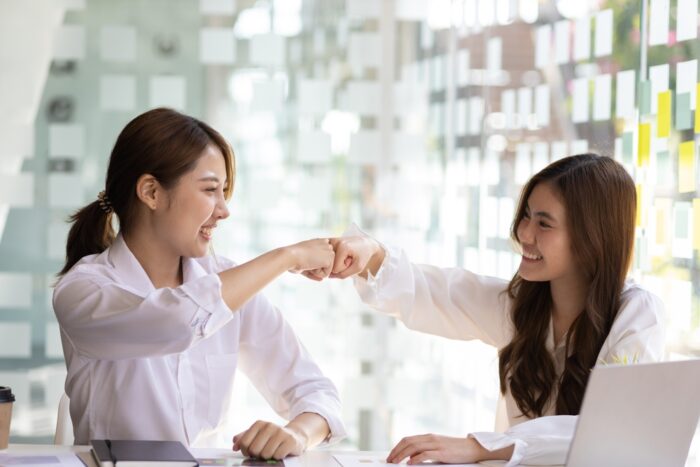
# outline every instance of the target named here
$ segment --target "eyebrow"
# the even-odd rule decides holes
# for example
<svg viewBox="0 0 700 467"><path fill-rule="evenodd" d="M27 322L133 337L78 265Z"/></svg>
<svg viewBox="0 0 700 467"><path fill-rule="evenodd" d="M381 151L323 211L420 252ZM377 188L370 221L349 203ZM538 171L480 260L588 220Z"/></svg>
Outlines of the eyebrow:
<svg viewBox="0 0 700 467"><path fill-rule="evenodd" d="M545 211L538 211L534 213L534 216L541 217L549 220L553 222L557 221L552 215ZM531 211L529 207L526 207L527 211Z"/></svg>
<svg viewBox="0 0 700 467"><path fill-rule="evenodd" d="M203 177L198 180L198 181L209 182L214 182L218 183L221 181L215 176L206 176L208 177Z"/></svg>

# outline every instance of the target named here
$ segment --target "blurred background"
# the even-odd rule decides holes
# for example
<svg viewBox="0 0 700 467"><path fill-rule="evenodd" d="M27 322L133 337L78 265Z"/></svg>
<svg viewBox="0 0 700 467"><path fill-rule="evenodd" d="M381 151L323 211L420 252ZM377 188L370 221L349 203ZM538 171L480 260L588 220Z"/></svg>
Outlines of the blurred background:
<svg viewBox="0 0 700 467"><path fill-rule="evenodd" d="M665 299L668 358L700 357L700 199L697 191L698 75L698 0L0 0L0 385L10 385L17 396L10 442L51 442L65 373L58 328L51 306L52 285L64 259L68 216L102 191L108 158L118 133L129 120L147 109L166 105L207 121L226 136L236 152L238 171L230 218L216 230L215 252L241 262L278 246L317 236L340 235L353 221L382 242L404 247L414 261L462 268L510 279L520 263L508 237L518 193L527 178L553 160L575 153L595 151L623 162L638 184L639 208L633 277ZM493 429L498 387L496 351L478 342L450 341L416 333L360 304L349 280L315 283L289 273L264 291L292 324L314 357L340 389L348 431L347 448L387 449L405 435L429 432L457 435ZM240 372L236 378L233 435L258 418L278 420Z"/></svg>

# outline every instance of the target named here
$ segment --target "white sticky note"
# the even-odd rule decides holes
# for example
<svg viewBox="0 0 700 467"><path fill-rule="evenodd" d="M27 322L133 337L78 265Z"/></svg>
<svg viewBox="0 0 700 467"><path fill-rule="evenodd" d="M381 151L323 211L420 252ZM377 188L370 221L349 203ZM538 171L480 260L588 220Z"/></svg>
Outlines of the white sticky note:
<svg viewBox="0 0 700 467"><path fill-rule="evenodd" d="M250 42L250 58L251 62L258 65L273 66L281 66L285 64L285 37L274 34L262 34L251 37Z"/></svg>
<svg viewBox="0 0 700 467"><path fill-rule="evenodd" d="M151 108L160 107L167 107L182 111L186 109L186 79L182 76L152 76L149 81L149 103Z"/></svg>
<svg viewBox="0 0 700 467"><path fill-rule="evenodd" d="M81 25L61 25L56 34L55 40L53 44L53 52L52 57L56 60L81 60L85 58L85 27Z"/></svg>
<svg viewBox="0 0 700 467"><path fill-rule="evenodd" d="M663 64L661 65L653 66L649 67L649 77L651 84L651 113L656 115L658 107L658 94L669 89L669 64Z"/></svg>
<svg viewBox="0 0 700 467"><path fill-rule="evenodd" d="M602 57L611 55L613 43L613 9L607 9L597 13L595 17L595 38L594 53L595 57Z"/></svg>
<svg viewBox="0 0 700 467"><path fill-rule="evenodd" d="M82 185L82 181L79 175L69 174L49 174L49 207L78 208L84 206L84 197Z"/></svg>
<svg viewBox="0 0 700 467"><path fill-rule="evenodd" d="M467 131L468 109L468 101L465 99L457 99L455 107L455 118L454 123L455 135L460 136L465 135Z"/></svg>
<svg viewBox="0 0 700 467"><path fill-rule="evenodd" d="M572 141L571 146L571 155L582 154L588 152L588 149L589 145L588 140L582 139L578 140L576 140Z"/></svg>
<svg viewBox="0 0 700 467"><path fill-rule="evenodd" d="M235 41L234 30L231 28L205 27L200 30L200 61L204 64L233 64L235 59Z"/></svg>
<svg viewBox="0 0 700 467"><path fill-rule="evenodd" d="M605 74L594 77L593 114L593 121L605 121L611 119L611 102L612 80L610 74Z"/></svg>
<svg viewBox="0 0 700 467"><path fill-rule="evenodd" d="M32 173L8 174L0 173L0 205L8 205L11 207L32 207L34 203L34 178Z"/></svg>
<svg viewBox="0 0 700 467"><path fill-rule="evenodd" d="M101 110L131 111L135 108L136 102L136 78L132 75L103 75L100 79L100 106Z"/></svg>
<svg viewBox="0 0 700 467"><path fill-rule="evenodd" d="M459 86L465 86L469 84L470 55L469 49L460 49L457 53L457 63L456 67L457 83L455 83Z"/></svg>
<svg viewBox="0 0 700 467"><path fill-rule="evenodd" d="M474 96L469 99L469 113L468 134L473 135L481 134L482 130L482 126L484 115L484 98Z"/></svg>
<svg viewBox="0 0 700 467"><path fill-rule="evenodd" d="M547 127L550 122L550 95L549 86L546 84L536 86L535 91L535 111L537 123L539 127Z"/></svg>
<svg viewBox="0 0 700 467"><path fill-rule="evenodd" d="M231 16L235 14L236 9L235 0L199 0L199 10L202 15L206 15Z"/></svg>
<svg viewBox="0 0 700 467"><path fill-rule="evenodd" d="M550 60L551 52L551 44L552 28L550 23L536 28L535 49L535 68L543 68L547 66Z"/></svg>
<svg viewBox="0 0 700 467"><path fill-rule="evenodd" d="M346 0L345 4L346 10L345 10L347 18L352 20L359 19L366 19L379 18L381 14L381 9L382 3L375 0Z"/></svg>
<svg viewBox="0 0 700 467"><path fill-rule="evenodd" d="M331 82L327 80L301 80L299 84L299 112L302 114L317 114L322 115L329 111L332 107L333 91L333 87Z"/></svg>
<svg viewBox="0 0 700 467"><path fill-rule="evenodd" d="M676 69L676 95L684 93L689 93L691 97L690 100L690 108L695 110L696 102L696 91L697 87L696 85L698 78L698 63L697 59L687 61L678 63Z"/></svg>
<svg viewBox="0 0 700 467"><path fill-rule="evenodd" d="M676 20L676 40L681 41L697 38L698 20L698 0L678 0Z"/></svg>
<svg viewBox="0 0 700 467"><path fill-rule="evenodd" d="M544 142L538 142L533 145L533 159L532 168L533 174L537 173L544 168L549 164L549 147L548 143Z"/></svg>
<svg viewBox="0 0 700 467"><path fill-rule="evenodd" d="M574 47L574 59L580 61L589 60L591 53L591 18L587 16L575 20Z"/></svg>
<svg viewBox="0 0 700 467"><path fill-rule="evenodd" d="M85 138L85 129L83 124L70 124L59 123L55 124L49 124L49 157L70 157L79 158L84 156Z"/></svg>
<svg viewBox="0 0 700 467"><path fill-rule="evenodd" d="M658 45L667 44L669 33L670 9L670 0L650 0L649 9L649 45Z"/></svg>
<svg viewBox="0 0 700 467"><path fill-rule="evenodd" d="M550 161L553 162L568 156L567 149L567 145L566 141L555 141L551 143L551 154Z"/></svg>
<svg viewBox="0 0 700 467"><path fill-rule="evenodd" d="M349 35L349 43L347 52L348 56L348 61L353 70L361 74L365 68L375 68L380 66L382 62L382 46L380 34L372 32L354 32Z"/></svg>
<svg viewBox="0 0 700 467"><path fill-rule="evenodd" d="M392 160L398 164L405 163L415 165L424 161L426 153L425 146L425 136L421 134L412 134L404 132L393 132L393 149Z"/></svg>
<svg viewBox="0 0 700 467"><path fill-rule="evenodd" d="M636 74L635 70L625 70L617 73L616 78L616 118L634 119L635 115L635 100L636 78Z"/></svg>
<svg viewBox="0 0 700 467"><path fill-rule="evenodd" d="M366 115L376 115L380 112L382 103L380 85L374 81L353 81L348 83L346 91L342 99L342 109Z"/></svg>
<svg viewBox="0 0 700 467"><path fill-rule="evenodd" d="M521 126L526 126L532 113L533 101L533 95L532 88L527 87L523 87L518 89L517 96L517 103L518 111L517 111Z"/></svg>
<svg viewBox="0 0 700 467"><path fill-rule="evenodd" d="M60 335L60 329L58 323L47 323L45 329L45 356L48 358L63 358L63 352Z"/></svg>
<svg viewBox="0 0 700 467"><path fill-rule="evenodd" d="M297 161L303 163L327 163L330 161L331 147L330 135L321 131L300 131L298 134L297 157Z"/></svg>
<svg viewBox="0 0 700 467"><path fill-rule="evenodd" d="M589 103L589 82L588 78L579 78L573 80L573 97L572 120L575 123L587 122L589 118L588 101Z"/></svg>
<svg viewBox="0 0 700 467"><path fill-rule="evenodd" d="M477 147L471 147L467 149L466 157L467 185L470 186L479 186L481 178L481 150Z"/></svg>
<svg viewBox="0 0 700 467"><path fill-rule="evenodd" d="M23 322L4 322L0 324L0 357L5 358L26 358L31 357L31 324Z"/></svg>
<svg viewBox="0 0 700 467"><path fill-rule="evenodd" d="M570 62L570 22L567 20L556 21L554 28L555 34L555 58L557 64L564 64Z"/></svg>
<svg viewBox="0 0 700 467"><path fill-rule="evenodd" d="M65 259L66 253L66 243L70 227L69 222L58 221L60 222L50 222L48 227L47 250L47 254L49 258L62 260Z"/></svg>
<svg viewBox="0 0 700 467"><path fill-rule="evenodd" d="M131 26L106 26L101 28L100 33L100 56L103 61L128 62L136 60L136 44L137 36L136 29Z"/></svg>
<svg viewBox="0 0 700 467"><path fill-rule="evenodd" d="M381 157L381 140L379 132L375 130L361 130L351 136L348 154L348 162L354 164L377 164Z"/></svg>
<svg viewBox="0 0 700 467"><path fill-rule="evenodd" d="M523 185L528 181L532 174L531 151L531 147L529 143L520 143L516 145L514 168L514 180L517 185Z"/></svg>
<svg viewBox="0 0 700 467"><path fill-rule="evenodd" d="M33 288L32 275L27 273L0 272L0 307L15 308L29 308L31 304Z"/></svg>
<svg viewBox="0 0 700 467"><path fill-rule="evenodd" d="M511 89L507 89L502 92L501 97L501 111L504 115L506 124L506 128L510 129L514 129L519 127L519 119L516 113L515 90Z"/></svg>
<svg viewBox="0 0 700 467"><path fill-rule="evenodd" d="M428 3L421 0L397 0L395 3L395 11L396 19L402 21L422 21L427 17L428 9Z"/></svg>
<svg viewBox="0 0 700 467"><path fill-rule="evenodd" d="M285 87L283 81L274 79L267 80L255 81L253 84L253 98L251 108L253 111L272 112L279 112L283 110L285 99Z"/></svg>
<svg viewBox="0 0 700 467"><path fill-rule="evenodd" d="M12 157L19 156L32 157L34 152L34 127L32 118L32 123L5 122L0 128L0 163L0 168L8 172L17 170L19 168L11 167L6 167L2 164Z"/></svg>
<svg viewBox="0 0 700 467"><path fill-rule="evenodd" d="M486 68L488 73L492 74L496 73L502 69L502 39L499 37L493 37L489 39L488 38L487 47Z"/></svg>
<svg viewBox="0 0 700 467"><path fill-rule="evenodd" d="M394 84L394 109L397 115L417 114L424 115L428 104L429 97L426 86L416 84L409 82L398 82Z"/></svg>

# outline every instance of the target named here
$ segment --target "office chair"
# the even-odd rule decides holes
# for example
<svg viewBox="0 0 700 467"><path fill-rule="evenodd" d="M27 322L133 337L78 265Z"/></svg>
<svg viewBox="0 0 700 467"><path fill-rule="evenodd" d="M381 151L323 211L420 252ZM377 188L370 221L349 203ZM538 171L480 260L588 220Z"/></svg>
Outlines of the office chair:
<svg viewBox="0 0 700 467"><path fill-rule="evenodd" d="M73 445L74 439L73 428L69 410L70 401L67 395L63 393L59 401L58 408L57 421L54 439L54 445Z"/></svg>

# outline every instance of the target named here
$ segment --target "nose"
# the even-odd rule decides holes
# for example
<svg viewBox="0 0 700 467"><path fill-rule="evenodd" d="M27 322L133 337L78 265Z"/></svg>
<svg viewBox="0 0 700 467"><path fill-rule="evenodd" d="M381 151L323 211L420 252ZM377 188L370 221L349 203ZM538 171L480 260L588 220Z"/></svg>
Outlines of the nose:
<svg viewBox="0 0 700 467"><path fill-rule="evenodd" d="M225 198L222 195L219 200L215 209L215 217L220 220L228 218L230 214Z"/></svg>
<svg viewBox="0 0 700 467"><path fill-rule="evenodd" d="M519 224L517 231L519 240L521 244L534 244L535 234L534 236L533 222L526 218L522 218Z"/></svg>

